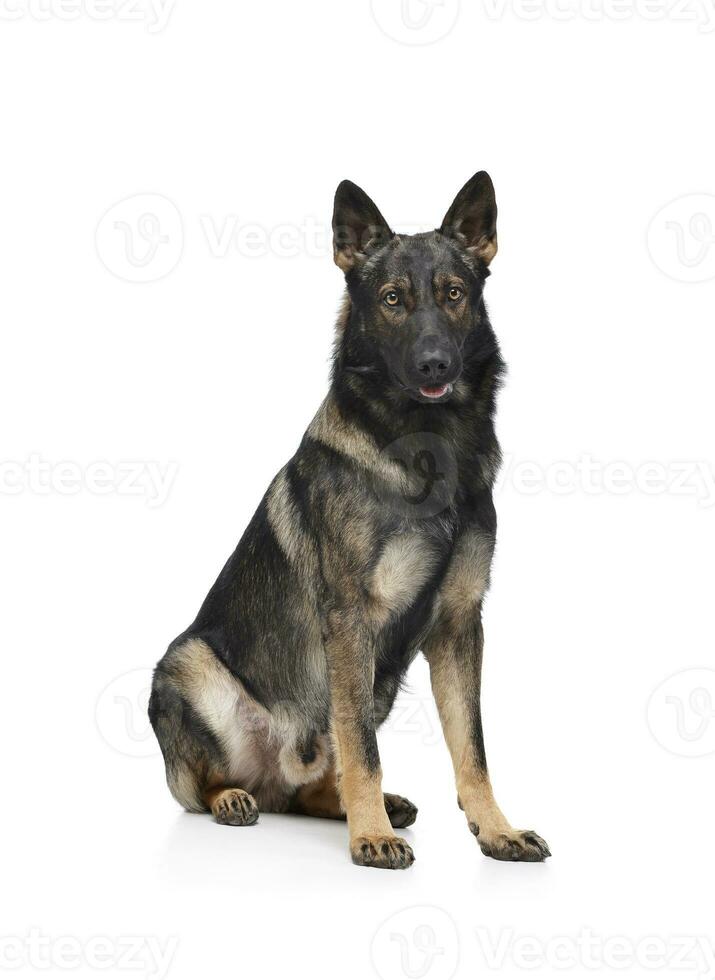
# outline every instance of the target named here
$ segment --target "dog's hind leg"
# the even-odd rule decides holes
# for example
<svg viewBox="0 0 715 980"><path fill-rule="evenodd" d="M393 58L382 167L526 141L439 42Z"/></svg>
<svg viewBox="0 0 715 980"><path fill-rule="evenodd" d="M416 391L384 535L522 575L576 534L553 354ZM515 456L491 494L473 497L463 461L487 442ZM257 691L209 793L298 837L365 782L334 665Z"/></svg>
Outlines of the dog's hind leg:
<svg viewBox="0 0 715 980"><path fill-rule="evenodd" d="M164 758L167 784L173 797L185 810L196 813L205 812L209 807L204 797L204 787L220 779L222 766L221 751L217 741L202 723L191 706L184 697L174 676L160 667L155 671L149 707L149 716Z"/></svg>
<svg viewBox="0 0 715 980"><path fill-rule="evenodd" d="M229 786L222 751L217 741L201 722L169 677L159 670L155 676L150 706L150 716L165 759L167 783L174 798L189 812L204 812L210 810L218 824L246 827L257 822L259 813L255 800L249 793L235 786Z"/></svg>
<svg viewBox="0 0 715 980"><path fill-rule="evenodd" d="M340 802L334 768L331 766L320 779L302 786L298 789L289 807L290 812L304 815L334 819L345 819L345 812Z"/></svg>
<svg viewBox="0 0 715 980"><path fill-rule="evenodd" d="M290 812L311 816L334 819L346 819L345 811L340 801L335 770L332 766L318 781L300 787L290 805ZM396 828L403 828L415 823L418 808L407 799L396 794L384 793L383 798L388 817L392 826Z"/></svg>
<svg viewBox="0 0 715 980"><path fill-rule="evenodd" d="M246 708L241 690L205 643L191 639L169 650L155 672L149 708L150 719L164 756L168 786L175 799L189 812L211 812L219 825L246 826L256 823L260 814L255 799L241 785L246 779L251 789L261 781L264 759L257 750L253 737L261 727L246 716Z"/></svg>

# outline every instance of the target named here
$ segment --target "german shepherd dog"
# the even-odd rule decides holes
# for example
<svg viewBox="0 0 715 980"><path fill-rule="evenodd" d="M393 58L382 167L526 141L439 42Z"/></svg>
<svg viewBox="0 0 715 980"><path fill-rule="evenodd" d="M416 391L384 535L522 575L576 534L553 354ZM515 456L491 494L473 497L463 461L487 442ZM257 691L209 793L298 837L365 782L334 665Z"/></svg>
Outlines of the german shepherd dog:
<svg viewBox="0 0 715 980"><path fill-rule="evenodd" d="M155 670L149 714L165 760L168 787L187 811L211 811L218 824L254 825L260 810L347 819L351 858L358 865L401 870L414 862L412 847L393 830L413 824L418 810L408 799L382 791L376 728L385 721L411 661L421 649L428 661L432 686L455 772L458 802L483 854L504 861L543 861L551 852L536 832L513 829L495 802L487 770L480 712L480 681L483 641L481 609L488 582L497 526L491 491L501 456L494 429L495 398L504 366L485 308L483 290L497 246L495 194L489 175L480 171L461 189L437 231L412 235L394 234L370 197L347 180L336 188L333 222L335 262L345 275L347 290L338 320L330 389L292 459L279 471L191 626L173 642Z"/></svg>

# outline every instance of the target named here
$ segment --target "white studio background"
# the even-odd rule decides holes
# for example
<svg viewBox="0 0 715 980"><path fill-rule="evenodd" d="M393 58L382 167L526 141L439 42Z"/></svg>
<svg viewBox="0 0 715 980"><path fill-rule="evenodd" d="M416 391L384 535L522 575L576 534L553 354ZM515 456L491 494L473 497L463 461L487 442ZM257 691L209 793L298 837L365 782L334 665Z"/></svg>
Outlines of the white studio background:
<svg viewBox="0 0 715 980"><path fill-rule="evenodd" d="M0 0L0 173L3 680L0 690L3 772L1 966L15 976L169 978L272 976L449 980L453 976L714 976L712 907L713 851L715 452L714 448L715 138L712 124L715 12L709 0L383 0L241 3L180 0ZM245 831L181 813L170 797L144 711L150 669L192 617L277 469L291 455L326 390L333 321L343 286L327 240L334 187L346 176L362 185L398 230L434 227L466 178L482 167L492 174L498 195L500 248L486 292L510 370L497 421L506 460L498 490L499 546L487 609L484 693L487 748L497 797L514 825L536 828L554 853L544 866L500 865L482 857L457 808L451 772L421 661L381 740L386 787L417 802L414 869L395 875L351 866L343 824L268 815Z"/></svg>

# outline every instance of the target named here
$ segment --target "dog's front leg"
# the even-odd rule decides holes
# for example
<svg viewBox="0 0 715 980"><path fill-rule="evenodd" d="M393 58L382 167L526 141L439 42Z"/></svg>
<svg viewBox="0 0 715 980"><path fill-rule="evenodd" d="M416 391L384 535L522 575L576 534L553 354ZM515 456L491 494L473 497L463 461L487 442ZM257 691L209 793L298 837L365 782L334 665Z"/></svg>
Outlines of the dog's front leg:
<svg viewBox="0 0 715 980"><path fill-rule="evenodd" d="M541 861L551 855L547 845L535 832L513 829L495 801L487 768L482 727L480 697L483 638L480 603L469 608L450 609L447 603L437 624L424 647L424 652L430 667L431 681L443 729L454 767L459 802L466 815L469 828L476 837L483 853L498 860L521 861Z"/></svg>
<svg viewBox="0 0 715 980"><path fill-rule="evenodd" d="M374 655L369 635L356 613L334 608L328 616L328 634L326 638L326 652L329 668L332 710L332 730L335 749L338 787L342 804L347 816L352 860L356 864L380 868L401 869L409 867L414 861L413 852L405 840L395 836L386 811L382 789L382 776L375 728L373 694Z"/></svg>

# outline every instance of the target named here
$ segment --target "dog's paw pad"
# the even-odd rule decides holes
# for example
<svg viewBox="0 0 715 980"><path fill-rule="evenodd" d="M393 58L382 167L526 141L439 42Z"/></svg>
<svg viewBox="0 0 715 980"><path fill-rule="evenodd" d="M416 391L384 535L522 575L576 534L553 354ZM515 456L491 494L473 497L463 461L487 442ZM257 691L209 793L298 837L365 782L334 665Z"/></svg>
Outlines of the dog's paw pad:
<svg viewBox="0 0 715 980"><path fill-rule="evenodd" d="M352 860L356 865L388 869L404 869L410 867L415 859L411 847L403 838L395 837L373 836L375 837L359 837L352 839L350 847Z"/></svg>
<svg viewBox="0 0 715 980"><path fill-rule="evenodd" d="M243 790L239 789L226 789L217 796L212 804L211 809L217 823L224 825L239 826L248 826L256 823L259 816L259 811L256 803L252 796Z"/></svg>

